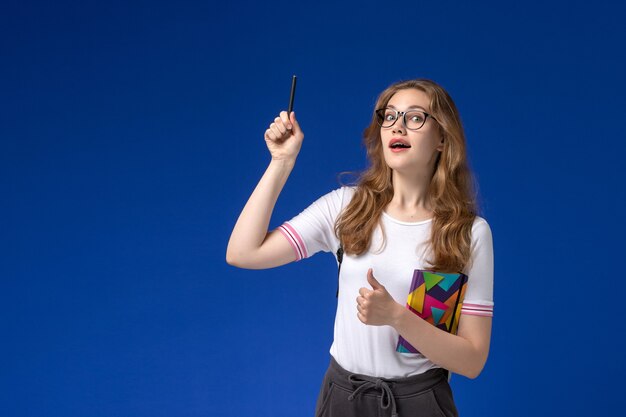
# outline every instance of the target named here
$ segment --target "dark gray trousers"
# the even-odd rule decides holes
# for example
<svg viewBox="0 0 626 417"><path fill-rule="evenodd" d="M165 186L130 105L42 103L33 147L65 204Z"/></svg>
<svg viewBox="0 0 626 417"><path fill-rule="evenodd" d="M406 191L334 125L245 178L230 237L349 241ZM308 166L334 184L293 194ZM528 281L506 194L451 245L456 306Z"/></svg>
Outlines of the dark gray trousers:
<svg viewBox="0 0 626 417"><path fill-rule="evenodd" d="M356 374L346 371L331 356L331 362L324 378L317 402L315 416L320 417L457 417L458 414L447 378L447 371L441 368L432 369L422 374L404 378L385 379Z"/></svg>

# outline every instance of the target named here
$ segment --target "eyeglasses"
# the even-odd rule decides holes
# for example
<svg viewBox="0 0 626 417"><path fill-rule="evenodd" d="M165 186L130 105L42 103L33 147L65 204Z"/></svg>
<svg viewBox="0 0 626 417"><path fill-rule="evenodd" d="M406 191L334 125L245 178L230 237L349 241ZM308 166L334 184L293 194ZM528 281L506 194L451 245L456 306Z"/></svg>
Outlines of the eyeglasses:
<svg viewBox="0 0 626 417"><path fill-rule="evenodd" d="M387 128L393 126L401 115L402 116L404 125L408 130L417 130L421 128L429 117L436 121L436 119L431 115L423 111L417 110L411 110L404 112L400 112L394 109L388 108L383 108L375 111L377 121L380 127Z"/></svg>

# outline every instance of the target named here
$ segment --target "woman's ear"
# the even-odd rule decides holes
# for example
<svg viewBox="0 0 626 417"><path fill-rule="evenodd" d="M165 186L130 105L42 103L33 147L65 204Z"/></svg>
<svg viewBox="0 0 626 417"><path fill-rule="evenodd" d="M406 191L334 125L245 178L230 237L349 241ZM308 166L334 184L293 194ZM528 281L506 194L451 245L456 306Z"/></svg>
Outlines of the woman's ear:
<svg viewBox="0 0 626 417"><path fill-rule="evenodd" d="M444 139L442 136L442 138L439 145L438 145L436 149L440 152L444 151L443 150L444 144Z"/></svg>

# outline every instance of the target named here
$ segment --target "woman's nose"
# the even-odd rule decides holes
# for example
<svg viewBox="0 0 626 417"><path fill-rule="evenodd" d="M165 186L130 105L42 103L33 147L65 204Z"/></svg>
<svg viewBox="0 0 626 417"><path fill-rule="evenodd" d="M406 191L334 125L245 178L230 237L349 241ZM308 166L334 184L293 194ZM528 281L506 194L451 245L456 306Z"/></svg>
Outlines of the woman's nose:
<svg viewBox="0 0 626 417"><path fill-rule="evenodd" d="M403 123L403 119L401 118L399 118L393 126L392 128L392 132L395 133L404 133L405 131L405 129Z"/></svg>

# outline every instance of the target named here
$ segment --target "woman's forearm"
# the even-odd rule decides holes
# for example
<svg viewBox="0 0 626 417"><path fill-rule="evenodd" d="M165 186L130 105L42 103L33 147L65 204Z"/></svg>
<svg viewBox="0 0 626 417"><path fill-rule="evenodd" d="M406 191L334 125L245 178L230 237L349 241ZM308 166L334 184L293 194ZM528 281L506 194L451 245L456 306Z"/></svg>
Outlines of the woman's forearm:
<svg viewBox="0 0 626 417"><path fill-rule="evenodd" d="M269 165L243 209L234 227L228 244L226 257L229 264L237 264L242 257L251 254L261 246L267 234L271 216L278 198L295 164L295 160L278 160L272 159Z"/></svg>
<svg viewBox="0 0 626 417"><path fill-rule="evenodd" d="M471 378L477 377L483 368L487 358L488 350L488 342L480 346L474 345L469 339L442 331L398 304L399 308L392 325L404 339L417 348L425 356L434 363L453 372ZM486 329L484 318L477 318L483 320L479 325L481 333L485 333L488 340L491 329L490 323ZM476 320L476 317L468 317L467 320Z"/></svg>

